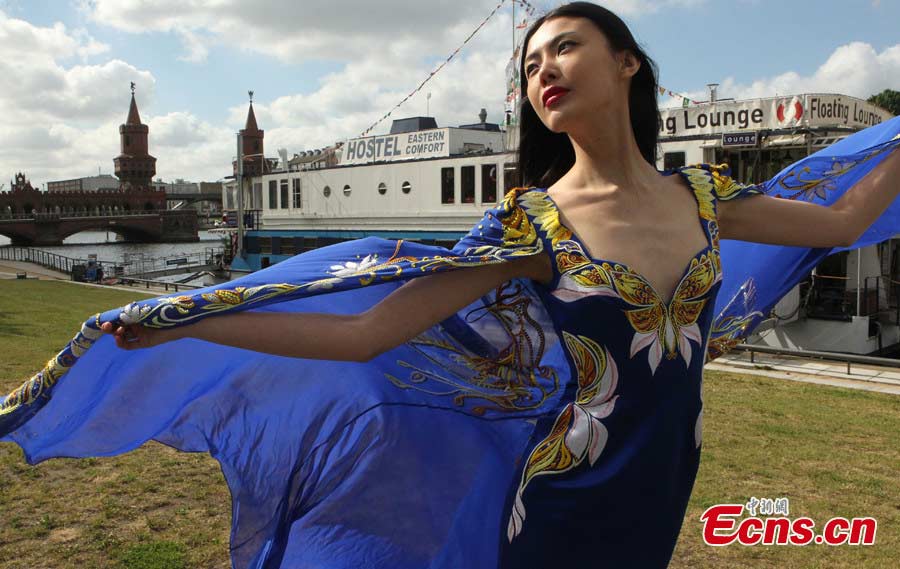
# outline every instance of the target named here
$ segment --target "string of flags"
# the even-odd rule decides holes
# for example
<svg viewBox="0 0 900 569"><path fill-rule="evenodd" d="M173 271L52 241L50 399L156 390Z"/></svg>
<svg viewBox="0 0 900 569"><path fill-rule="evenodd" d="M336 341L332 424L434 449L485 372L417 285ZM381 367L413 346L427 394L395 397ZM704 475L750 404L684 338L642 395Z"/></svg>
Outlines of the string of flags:
<svg viewBox="0 0 900 569"><path fill-rule="evenodd" d="M521 22L515 24L515 29L519 30L524 29L528 27L529 18L533 17L536 11L533 5L525 0L513 0L513 5L518 5L524 9L527 16L521 20Z"/></svg>
<svg viewBox="0 0 900 569"><path fill-rule="evenodd" d="M388 118L400 107L412 97L421 91L424 86L448 64L461 50L487 23L508 0L501 0L498 4L449 56L442 62L414 89L385 114L362 132L359 136L366 136L382 122ZM515 25L516 30L527 28L530 19L536 12L535 7L526 0L509 0L513 4L524 8L526 15L521 22ZM662 86L657 87L660 95L680 99L684 108L701 103L677 92L668 89Z"/></svg>
<svg viewBox="0 0 900 569"><path fill-rule="evenodd" d="M390 117L392 113L418 92L457 55L457 54L482 28L508 0L501 0L490 13L448 57L436 68L412 91L407 95L389 111L370 126L362 132L360 136L365 136L375 128L380 123ZM524 0L512 0L510 1L526 6L526 10L531 6Z"/></svg>
<svg viewBox="0 0 900 569"><path fill-rule="evenodd" d="M667 96L674 98L681 99L682 103L682 107L687 108L692 104L695 105L700 105L701 102L691 99L686 96L676 92L669 90L662 86L658 87L660 96Z"/></svg>

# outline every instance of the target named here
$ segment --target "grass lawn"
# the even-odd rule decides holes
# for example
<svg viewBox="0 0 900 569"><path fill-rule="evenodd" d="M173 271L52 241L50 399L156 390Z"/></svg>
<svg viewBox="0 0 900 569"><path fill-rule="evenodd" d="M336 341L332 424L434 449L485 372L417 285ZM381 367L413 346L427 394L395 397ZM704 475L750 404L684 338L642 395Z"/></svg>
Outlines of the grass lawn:
<svg viewBox="0 0 900 569"><path fill-rule="evenodd" d="M900 397L756 377L709 372L705 382L704 453L696 485L671 568L777 567L782 568L881 568L895 566L900 549L900 444ZM217 464L207 455L180 453L154 443L117 458L51 460L34 467L27 466L18 447L7 443L0 444L0 569L117 567L140 569L229 567L230 498ZM61 282L0 280L0 391L7 392L29 376L70 339L88 315L143 297L138 293L83 287ZM713 504L745 503L751 497L790 498L790 518L809 516L818 528L831 517L872 517L879 521L875 546L705 546L698 516Z"/></svg>

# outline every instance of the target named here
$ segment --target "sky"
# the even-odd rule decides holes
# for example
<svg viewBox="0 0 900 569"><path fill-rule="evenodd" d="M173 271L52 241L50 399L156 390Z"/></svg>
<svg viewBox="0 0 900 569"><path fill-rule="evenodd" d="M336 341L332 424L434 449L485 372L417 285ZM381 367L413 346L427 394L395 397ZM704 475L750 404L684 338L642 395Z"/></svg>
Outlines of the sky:
<svg viewBox="0 0 900 569"><path fill-rule="evenodd" d="M491 13L501 0L150 0L0 0L0 183L5 190L14 174L22 170L37 188L51 181L112 172L119 145L118 127L127 116L132 80L143 122L150 126L150 153L157 157L157 178L214 181L230 174L237 133L247 117L248 90L254 90L254 106L268 156L285 147L289 154L319 148L361 133L409 94ZM900 0L613 0L602 4L621 16L659 67L661 86L695 99L706 99L706 83L720 83L719 97L740 99L813 92L837 93L865 98L887 88L900 90ZM431 114L441 127L478 122L479 109L486 108L489 122L503 122L506 67L513 48L511 0L506 0L492 18L422 90L394 112L391 118ZM529 0L536 15L561 3L553 0ZM389 131L390 118L371 131L375 134ZM516 9L516 21L527 15L520 4ZM666 96L662 105L679 104Z"/></svg>

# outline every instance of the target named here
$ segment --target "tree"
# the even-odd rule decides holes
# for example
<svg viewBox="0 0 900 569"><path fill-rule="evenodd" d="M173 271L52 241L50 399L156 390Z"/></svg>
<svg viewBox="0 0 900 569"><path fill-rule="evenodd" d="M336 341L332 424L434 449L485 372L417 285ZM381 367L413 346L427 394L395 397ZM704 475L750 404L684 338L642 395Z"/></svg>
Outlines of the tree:
<svg viewBox="0 0 900 569"><path fill-rule="evenodd" d="M900 116L900 91L896 91L891 89L886 89L878 94L870 96L867 102L868 102L884 108L896 116Z"/></svg>

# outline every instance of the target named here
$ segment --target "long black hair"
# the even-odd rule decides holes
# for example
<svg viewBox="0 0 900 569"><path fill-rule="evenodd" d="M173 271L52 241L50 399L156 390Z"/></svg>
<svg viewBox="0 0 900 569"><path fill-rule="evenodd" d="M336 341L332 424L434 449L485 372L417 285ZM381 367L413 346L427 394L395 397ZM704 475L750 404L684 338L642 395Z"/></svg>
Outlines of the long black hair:
<svg viewBox="0 0 900 569"><path fill-rule="evenodd" d="M522 99L519 110L519 126L520 138L518 150L517 185L547 187L554 183L571 168L575 160L574 150L567 134L551 132L541 121L527 98L527 78L524 67L524 51L531 37L545 21L559 17L575 17L586 18L599 28L615 51L631 51L640 63L640 68L632 78L629 95L630 121L638 147L642 155L651 165L656 166L659 122L659 110L657 98L658 82L656 65L637 43L626 24L616 15L607 9L589 2L574 2L559 7L545 14L532 25L525 36L519 66L520 84Z"/></svg>

